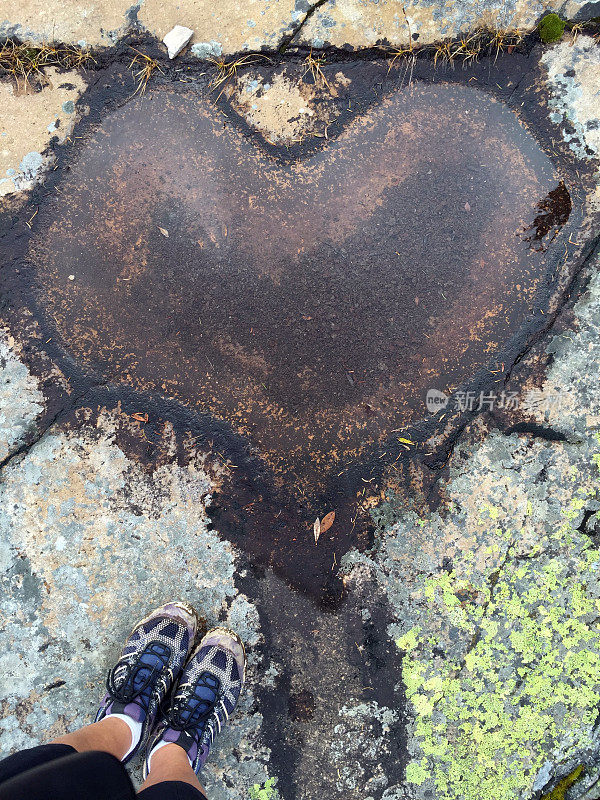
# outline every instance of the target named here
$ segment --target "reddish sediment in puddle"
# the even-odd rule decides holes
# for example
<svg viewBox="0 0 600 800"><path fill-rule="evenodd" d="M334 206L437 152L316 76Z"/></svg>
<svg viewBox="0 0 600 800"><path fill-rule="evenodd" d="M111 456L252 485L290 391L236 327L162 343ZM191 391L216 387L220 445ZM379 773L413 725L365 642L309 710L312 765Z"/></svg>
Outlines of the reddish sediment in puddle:
<svg viewBox="0 0 600 800"><path fill-rule="evenodd" d="M560 183L548 159L514 113L487 94L468 87L417 85L388 95L317 152L281 164L195 94L160 88L108 115L90 137L60 185L60 193L42 209L28 256L35 266L36 299L72 357L109 381L160 393L226 421L253 444L280 481L295 487L299 495L388 435L423 416L425 391L455 386L493 358L526 319L547 266L547 253L533 249L525 233Z"/></svg>
<svg viewBox="0 0 600 800"><path fill-rule="evenodd" d="M141 424L140 458L146 458L146 432L168 419L184 440L189 437L229 467L208 511L217 530L246 552L255 564L270 566L293 585L331 607L344 595L337 568L349 547L369 548L374 538L367 509L379 502L399 460L416 451L397 440L427 415L425 396L428 389L447 390L475 377L473 384L493 383L538 330L559 283L569 277L564 241L576 223L566 176L560 175L516 113L491 95L467 85L416 82L409 88L393 88L374 102L373 79L378 67L340 66L352 75L340 120L329 127L329 140L307 141L287 149L270 147L226 108L212 104L202 89L165 84L104 114L104 88L89 99L96 122L82 121L75 147L61 163L62 169L24 212L28 227L3 240L9 260L3 274L4 300L38 325L34 352L42 343L74 384L72 403L99 410L117 405ZM335 510L334 525L314 543L313 520Z"/></svg>

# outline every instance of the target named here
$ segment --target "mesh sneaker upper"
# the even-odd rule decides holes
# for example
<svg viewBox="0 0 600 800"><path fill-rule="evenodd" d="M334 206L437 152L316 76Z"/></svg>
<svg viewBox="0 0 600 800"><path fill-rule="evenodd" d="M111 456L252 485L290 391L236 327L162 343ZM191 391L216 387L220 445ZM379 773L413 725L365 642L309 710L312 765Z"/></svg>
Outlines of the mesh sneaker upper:
<svg viewBox="0 0 600 800"><path fill-rule="evenodd" d="M109 672L106 683L107 691L96 716L96 722L113 713L125 714L142 724L142 736L137 746L128 756L128 761L145 741L154 722L160 703L164 700L183 668L194 640L196 629L195 612L190 613L175 604L169 604L158 609L136 627L126 642L118 661Z"/></svg>
<svg viewBox="0 0 600 800"><path fill-rule="evenodd" d="M185 749L195 771L198 772L208 756L211 745L237 704L244 681L245 659L243 647L238 637L223 629L215 629L207 634L188 661L174 695L170 709L155 730L149 750L161 741L177 743Z"/></svg>

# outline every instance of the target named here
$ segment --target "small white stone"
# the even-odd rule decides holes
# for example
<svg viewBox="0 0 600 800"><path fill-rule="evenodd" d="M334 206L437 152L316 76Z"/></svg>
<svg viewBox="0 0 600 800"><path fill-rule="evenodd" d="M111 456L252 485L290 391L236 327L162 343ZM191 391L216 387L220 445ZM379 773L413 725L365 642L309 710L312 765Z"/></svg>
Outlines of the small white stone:
<svg viewBox="0 0 600 800"><path fill-rule="evenodd" d="M163 43L167 46L169 58L172 59L176 57L189 42L193 35L194 31L184 26L176 25L163 39Z"/></svg>
<svg viewBox="0 0 600 800"><path fill-rule="evenodd" d="M71 282L72 281L75 279L75 275L72 274L68 276L68 278Z"/></svg>

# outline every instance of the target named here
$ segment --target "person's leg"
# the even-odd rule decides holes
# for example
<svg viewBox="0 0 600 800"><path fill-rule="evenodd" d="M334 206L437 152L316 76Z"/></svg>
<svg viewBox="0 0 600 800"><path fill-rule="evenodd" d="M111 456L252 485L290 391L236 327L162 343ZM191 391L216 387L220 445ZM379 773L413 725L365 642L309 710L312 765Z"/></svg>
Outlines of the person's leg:
<svg viewBox="0 0 600 800"><path fill-rule="evenodd" d="M75 752L71 746L59 744L46 744L16 752L0 761L0 785L17 775L21 774L46 763L62 758Z"/></svg>
<svg viewBox="0 0 600 800"><path fill-rule="evenodd" d="M57 739L51 743L17 753L0 762L0 782L10 780L29 771L53 761L79 754L106 754L125 763L145 744L152 728L160 705L177 679L194 644L198 621L196 611L185 602L171 602L157 609L136 626L127 640L118 661L108 674L107 690L94 723Z"/></svg>
<svg viewBox="0 0 600 800"><path fill-rule="evenodd" d="M110 753L121 761L132 745L132 733L126 722L119 718L108 716L102 720L83 727L62 737L55 739L51 744L69 745L79 752L92 751L101 751Z"/></svg>
<svg viewBox="0 0 600 800"><path fill-rule="evenodd" d="M153 753L150 762L148 775L140 790L143 800L147 797L143 792L151 787L166 782L177 782L189 785L199 792L201 797L205 796L204 790L200 783L196 774L192 768L186 752L183 748L176 744L169 744Z"/></svg>
<svg viewBox="0 0 600 800"><path fill-rule="evenodd" d="M96 751L76 752L72 747L63 745L52 745L45 748L54 748L58 751L62 748L63 754L40 763L40 748L22 752L21 767L26 763L28 751L31 757L29 767L9 777L4 776L0 785L0 797L5 800L78 800L136 800L134 789L125 769L118 759L109 753ZM37 759L37 765L32 764Z"/></svg>

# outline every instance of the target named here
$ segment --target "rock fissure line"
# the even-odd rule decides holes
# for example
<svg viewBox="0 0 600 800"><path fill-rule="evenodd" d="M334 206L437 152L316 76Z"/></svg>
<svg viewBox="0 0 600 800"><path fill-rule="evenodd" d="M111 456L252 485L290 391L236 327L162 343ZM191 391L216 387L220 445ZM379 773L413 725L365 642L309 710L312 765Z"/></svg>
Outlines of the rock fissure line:
<svg viewBox="0 0 600 800"><path fill-rule="evenodd" d="M320 0L310 7L300 22L296 26L291 33L284 37L280 45L276 51L278 55L282 55L292 42L299 34L305 25L319 7L329 3L331 0Z"/></svg>
<svg viewBox="0 0 600 800"><path fill-rule="evenodd" d="M68 414L77 408L81 401L94 390L99 387L95 385L77 395L67 403L63 404L52 416L44 418L42 414L43 425L40 427L35 423L36 429L16 449L11 452L0 461L0 473L21 455L25 455L47 435L55 426L59 425L63 418L67 418Z"/></svg>

